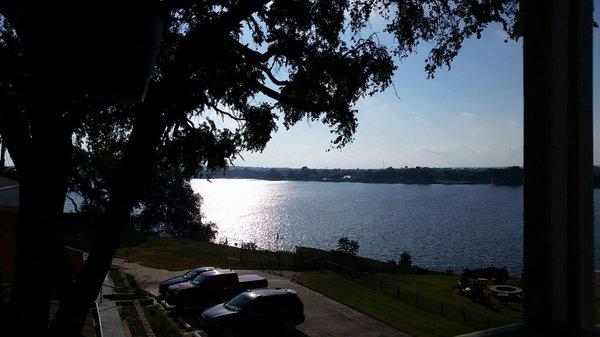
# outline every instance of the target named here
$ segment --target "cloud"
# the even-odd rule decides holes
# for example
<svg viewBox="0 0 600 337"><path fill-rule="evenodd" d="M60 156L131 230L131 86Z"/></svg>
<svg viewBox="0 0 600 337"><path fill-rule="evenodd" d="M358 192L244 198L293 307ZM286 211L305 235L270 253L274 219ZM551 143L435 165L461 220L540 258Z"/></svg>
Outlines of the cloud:
<svg viewBox="0 0 600 337"><path fill-rule="evenodd" d="M468 153L475 153L474 149L465 145L461 142L451 142L443 144L432 146L424 146L419 148L418 151L425 153L437 155L442 156L454 156L463 154Z"/></svg>
<svg viewBox="0 0 600 337"><path fill-rule="evenodd" d="M490 167L512 165L521 165L523 152L521 144L503 144L499 145L493 144L466 144L462 142L448 142L448 143L419 147L412 153L411 160L406 160L403 162L419 164L426 166L449 167L461 167L465 166L484 167Z"/></svg>
<svg viewBox="0 0 600 337"><path fill-rule="evenodd" d="M420 127L431 128L433 127L432 123L428 120L418 115L413 115L413 119L414 123Z"/></svg>
<svg viewBox="0 0 600 337"><path fill-rule="evenodd" d="M467 118L473 118L477 116L473 113L467 112L463 112L461 115L462 117Z"/></svg>

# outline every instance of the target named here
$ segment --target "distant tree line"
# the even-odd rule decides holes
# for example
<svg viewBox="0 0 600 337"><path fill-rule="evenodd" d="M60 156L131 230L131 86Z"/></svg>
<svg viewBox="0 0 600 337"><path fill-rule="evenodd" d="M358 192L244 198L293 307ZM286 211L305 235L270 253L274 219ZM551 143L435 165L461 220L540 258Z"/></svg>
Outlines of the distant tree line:
<svg viewBox="0 0 600 337"><path fill-rule="evenodd" d="M289 168L266 168L234 167L225 172L212 177L275 180L312 181L345 182L382 183L436 184L484 184L507 185L523 185L523 169L517 166L502 168L434 168L418 167L409 167L397 168L389 167L385 169L311 169L305 166L299 169Z"/></svg>

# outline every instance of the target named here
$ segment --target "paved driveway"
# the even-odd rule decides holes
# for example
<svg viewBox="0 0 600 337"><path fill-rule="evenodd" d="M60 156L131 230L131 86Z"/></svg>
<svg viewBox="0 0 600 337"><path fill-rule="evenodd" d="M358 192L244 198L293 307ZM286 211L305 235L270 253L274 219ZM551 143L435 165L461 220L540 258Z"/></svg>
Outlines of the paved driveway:
<svg viewBox="0 0 600 337"><path fill-rule="evenodd" d="M293 283L288 279L259 271L238 270L238 274L258 274L268 279L270 287L277 287L288 288L296 290L304 304L306 321L297 327L301 334L312 337L410 337L410 336L348 307L300 285ZM145 267L137 263L130 263L120 259L114 259L113 264L120 266L135 276L144 288L148 291L158 293L158 284L165 279L182 274L183 273Z"/></svg>

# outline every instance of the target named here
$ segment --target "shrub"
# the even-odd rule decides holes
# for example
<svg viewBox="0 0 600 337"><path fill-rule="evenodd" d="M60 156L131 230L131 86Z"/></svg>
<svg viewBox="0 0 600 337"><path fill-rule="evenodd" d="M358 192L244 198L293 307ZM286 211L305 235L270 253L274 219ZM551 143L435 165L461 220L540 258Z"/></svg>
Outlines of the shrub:
<svg viewBox="0 0 600 337"><path fill-rule="evenodd" d="M354 256L358 255L359 248L359 244L356 240L351 240L347 237L341 237L338 241L338 246L337 250L344 253Z"/></svg>
<svg viewBox="0 0 600 337"><path fill-rule="evenodd" d="M254 251L258 249L258 247L256 243L254 242L249 242L245 243L242 243L241 245L241 249L250 250Z"/></svg>
<svg viewBox="0 0 600 337"><path fill-rule="evenodd" d="M412 259L410 255L407 251L403 251L400 256L400 259L398 263L399 267L408 269L412 267Z"/></svg>

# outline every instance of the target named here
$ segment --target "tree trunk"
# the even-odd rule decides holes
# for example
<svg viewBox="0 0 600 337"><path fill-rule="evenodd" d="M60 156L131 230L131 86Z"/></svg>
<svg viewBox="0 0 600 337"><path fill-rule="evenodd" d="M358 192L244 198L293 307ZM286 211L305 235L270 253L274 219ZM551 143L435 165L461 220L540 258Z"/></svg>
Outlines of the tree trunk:
<svg viewBox="0 0 600 337"><path fill-rule="evenodd" d="M31 130L31 142L27 145L23 160L17 168L20 180L19 195L19 221L17 229L17 250L15 274L11 301L13 318L12 323L24 326L33 334L44 334L48 324L48 312L50 300L52 281L59 278L62 268L56 268L62 259L58 255L58 225L63 213L64 200L67 187L67 180L71 159L71 136L61 119L62 112L61 105L50 101L45 101L43 106L39 101L33 108Z"/></svg>
<svg viewBox="0 0 600 337"><path fill-rule="evenodd" d="M4 141L3 142L1 138L0 140L0 174L3 174L6 166L6 147Z"/></svg>
<svg viewBox="0 0 600 337"><path fill-rule="evenodd" d="M139 113L131 134L127 148L121 163L116 172L110 191L110 200L105 214L98 224L93 244L86 262L70 296L62 302L55 322L55 332L65 336L74 336L79 335L88 312L97 297L120 242L121 236L125 227L129 224L131 212L140 195L140 191L151 176L156 152L163 130L160 121L160 109L151 103L146 103Z"/></svg>

